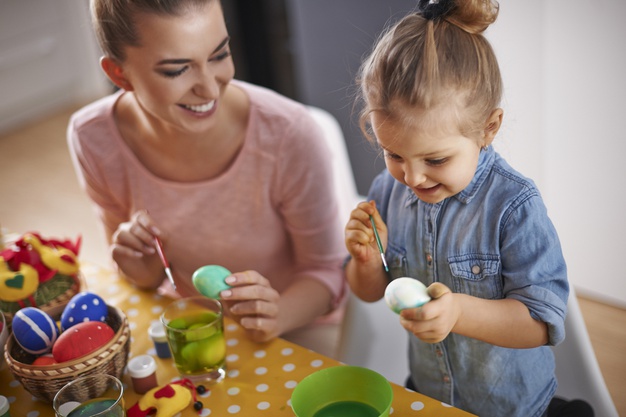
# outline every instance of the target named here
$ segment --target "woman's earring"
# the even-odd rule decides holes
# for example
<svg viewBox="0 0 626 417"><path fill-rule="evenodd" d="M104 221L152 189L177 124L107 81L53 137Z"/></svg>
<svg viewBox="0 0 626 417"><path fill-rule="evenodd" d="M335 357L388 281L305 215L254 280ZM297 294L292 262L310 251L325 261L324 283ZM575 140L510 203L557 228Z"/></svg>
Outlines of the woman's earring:
<svg viewBox="0 0 626 417"><path fill-rule="evenodd" d="M487 151L489 146L487 145L483 146L481 148L482 151Z"/></svg>

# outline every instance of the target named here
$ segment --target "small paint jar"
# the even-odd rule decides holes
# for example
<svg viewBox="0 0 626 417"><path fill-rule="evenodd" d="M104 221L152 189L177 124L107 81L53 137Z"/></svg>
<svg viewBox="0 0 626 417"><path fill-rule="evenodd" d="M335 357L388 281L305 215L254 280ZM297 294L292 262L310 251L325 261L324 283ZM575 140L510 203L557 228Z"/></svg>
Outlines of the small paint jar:
<svg viewBox="0 0 626 417"><path fill-rule="evenodd" d="M9 412L10 407L8 399L4 396L0 395L0 417L10 417L10 410Z"/></svg>
<svg viewBox="0 0 626 417"><path fill-rule="evenodd" d="M140 355L130 359L127 366L128 373L131 378L134 391L139 394L144 394L151 389L157 386L156 370L157 366L155 360L149 355Z"/></svg>
<svg viewBox="0 0 626 417"><path fill-rule="evenodd" d="M163 324L160 322L154 321L149 328L148 333L154 344L157 356L164 359L171 357L171 353Z"/></svg>

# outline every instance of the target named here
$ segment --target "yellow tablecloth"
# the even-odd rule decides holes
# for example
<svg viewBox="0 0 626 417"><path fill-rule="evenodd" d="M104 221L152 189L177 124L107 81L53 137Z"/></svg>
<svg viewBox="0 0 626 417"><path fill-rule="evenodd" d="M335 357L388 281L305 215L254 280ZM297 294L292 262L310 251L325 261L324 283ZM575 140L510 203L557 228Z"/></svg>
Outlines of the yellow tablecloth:
<svg viewBox="0 0 626 417"><path fill-rule="evenodd" d="M227 344L227 375L224 381L211 387L208 392L199 397L205 408L198 414L190 405L179 416L233 416L248 417L271 416L295 416L289 404L291 393L299 381L313 372L328 367L342 365L340 362L281 339L262 344L253 343L247 339L243 331L236 323L227 319L225 333ZM151 354L157 362L157 379L160 387L179 377L171 359L159 359L147 331L151 322L158 320L161 313L171 300L151 293L138 291L110 271L93 265L83 265L82 270L88 290L99 294L109 304L119 307L128 317L131 333L131 357L142 354ZM392 383L394 394L391 415L396 416L470 416L472 415ZM51 405L34 399L13 377L5 363L0 372L0 393L9 399L11 417L40 417L55 416ZM135 404L141 396L134 392L129 376L125 374L122 379L125 385L125 396L126 409Z"/></svg>

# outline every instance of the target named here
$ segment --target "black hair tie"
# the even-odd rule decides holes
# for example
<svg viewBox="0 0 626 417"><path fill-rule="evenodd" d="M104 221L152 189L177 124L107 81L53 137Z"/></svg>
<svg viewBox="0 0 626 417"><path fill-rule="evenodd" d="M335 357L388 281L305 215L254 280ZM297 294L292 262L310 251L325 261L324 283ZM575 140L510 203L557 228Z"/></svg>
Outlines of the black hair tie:
<svg viewBox="0 0 626 417"><path fill-rule="evenodd" d="M418 0L418 13L424 18L428 20L434 20L442 18L449 14L449 12L455 7L454 0Z"/></svg>

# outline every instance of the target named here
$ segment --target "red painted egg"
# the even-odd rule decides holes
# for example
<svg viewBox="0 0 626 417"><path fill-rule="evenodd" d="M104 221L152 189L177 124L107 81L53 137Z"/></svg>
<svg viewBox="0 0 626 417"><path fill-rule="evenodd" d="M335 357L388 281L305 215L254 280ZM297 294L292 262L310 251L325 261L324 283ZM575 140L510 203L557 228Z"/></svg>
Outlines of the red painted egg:
<svg viewBox="0 0 626 417"><path fill-rule="evenodd" d="M53 354L45 354L39 357L38 357L33 361L32 365L37 366L46 366L53 365L57 364L57 362L52 355Z"/></svg>
<svg viewBox="0 0 626 417"><path fill-rule="evenodd" d="M105 323L97 321L90 321L77 324L62 333L54 344L52 349L52 353L55 360L60 363L84 356L94 351L103 346L113 338L115 333L111 327Z"/></svg>

